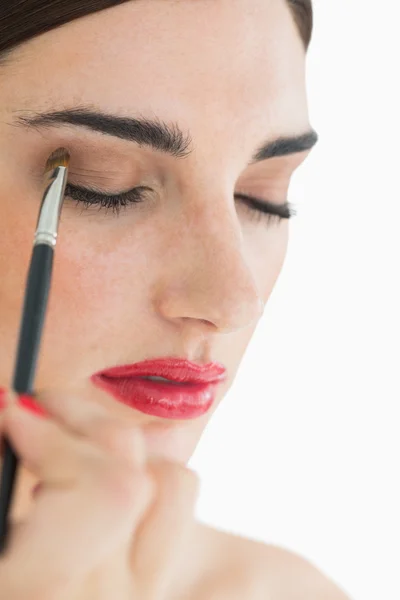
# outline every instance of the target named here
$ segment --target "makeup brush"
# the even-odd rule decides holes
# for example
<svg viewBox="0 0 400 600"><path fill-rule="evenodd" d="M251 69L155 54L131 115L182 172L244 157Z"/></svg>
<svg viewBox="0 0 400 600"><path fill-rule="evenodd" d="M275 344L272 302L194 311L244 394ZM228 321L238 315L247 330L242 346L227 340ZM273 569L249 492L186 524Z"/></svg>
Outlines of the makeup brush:
<svg viewBox="0 0 400 600"><path fill-rule="evenodd" d="M69 152L64 148L59 148L48 157L45 169L45 189L39 214L33 245L33 250L27 280L20 330L17 354L12 386L17 395L33 395L33 385L49 294L54 254L61 211L63 203L68 174ZM6 437L4 443L4 456L0 482L0 554L5 550L8 536L9 526L8 517L11 505L19 460Z"/></svg>

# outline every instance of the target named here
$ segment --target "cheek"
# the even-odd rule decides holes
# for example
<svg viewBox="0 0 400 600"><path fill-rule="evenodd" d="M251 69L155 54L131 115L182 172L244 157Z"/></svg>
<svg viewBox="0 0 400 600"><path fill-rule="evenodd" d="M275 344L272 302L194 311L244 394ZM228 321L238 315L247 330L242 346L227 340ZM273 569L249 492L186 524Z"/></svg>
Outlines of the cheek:
<svg viewBox="0 0 400 600"><path fill-rule="evenodd" d="M86 374L91 363L100 359L102 365L104 355L113 347L117 352L127 328L132 332L131 342L136 334L135 323L141 323L145 295L146 265L139 257L147 256L152 248L143 248L143 238L124 234L105 220L103 227L90 226L87 216L66 210L62 215L55 257L49 302L40 351L41 359L38 364L37 385L42 385L50 379L57 385L59 377L70 377L73 372L79 378L82 373ZM25 184L2 168L0 172L1 193L0 200L0 222L2 227L0 245L0 384L9 385L14 364L24 293L40 203L40 195L36 198ZM121 237L127 241L121 244Z"/></svg>
<svg viewBox="0 0 400 600"><path fill-rule="evenodd" d="M52 291L47 318L46 334L43 339L43 354L46 358L46 369L51 369L55 372L74 374L78 379L92 370L92 366L103 363L105 355L118 355L122 345L127 338L126 331L131 333L130 343L136 337L135 324L142 322L145 292L140 264L135 263L132 257L139 253L140 241L125 246L111 233L100 236L85 232L81 226L80 233L60 229L60 240L57 246L52 285ZM53 347L59 347L57 353L52 352ZM60 346L59 339L64 340Z"/></svg>
<svg viewBox="0 0 400 600"><path fill-rule="evenodd" d="M262 231L261 223L252 237L247 240L247 251L249 264L251 264L252 271L263 301L266 303L274 287L283 266L286 257L289 235L289 221L285 220L280 222L278 226L272 225L266 230Z"/></svg>

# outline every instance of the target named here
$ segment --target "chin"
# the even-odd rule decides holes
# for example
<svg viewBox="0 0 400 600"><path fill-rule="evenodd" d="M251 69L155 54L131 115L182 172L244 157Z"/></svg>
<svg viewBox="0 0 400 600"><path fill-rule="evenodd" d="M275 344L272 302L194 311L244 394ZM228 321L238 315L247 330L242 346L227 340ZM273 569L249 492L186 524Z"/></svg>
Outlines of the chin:
<svg viewBox="0 0 400 600"><path fill-rule="evenodd" d="M182 424L172 426L164 423L160 424L154 424L148 427L143 428L147 449L149 455L158 457L185 465L190 459L198 443L201 433L193 431L194 422L189 424L186 422ZM201 432L205 426L202 423Z"/></svg>

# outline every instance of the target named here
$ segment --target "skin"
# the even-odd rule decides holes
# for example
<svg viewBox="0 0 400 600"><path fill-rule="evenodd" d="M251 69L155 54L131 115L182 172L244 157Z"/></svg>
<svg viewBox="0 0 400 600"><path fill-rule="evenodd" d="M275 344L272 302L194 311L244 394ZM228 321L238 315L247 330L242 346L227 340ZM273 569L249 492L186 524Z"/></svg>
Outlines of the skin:
<svg viewBox="0 0 400 600"><path fill-rule="evenodd" d="M111 416L142 428L149 453L185 466L192 454L207 423L232 384L242 358L282 268L288 243L289 222L269 224L233 197L238 191L284 204L292 174L309 152L264 161L249 168L246 164L262 142L282 136L302 134L310 129L305 84L305 51L287 5L283 0L246 0L178 2L138 0L80 19L32 40L17 49L10 64L0 69L0 220L2 227L0 262L0 383L10 387L31 242L43 191L42 172L49 154L62 145L71 151L70 183L96 186L111 194L148 184L156 193L143 207L132 206L119 215L77 208L74 202L66 200L61 219L52 288L36 381L38 390L62 390L101 406ZM90 375L107 367L164 356L178 356L201 362L218 361L227 366L228 378L218 390L216 403L206 416L186 421L172 421L146 415L121 405L91 385ZM15 117L35 110L58 109L85 104L119 115L159 117L189 131L194 151L183 161L93 132L67 127L28 129L16 126ZM225 567L247 554L268 559L270 565L292 564L289 553L265 547L199 526L196 532L198 547L219 556L222 547L228 552ZM13 514L20 519L30 510L30 491L38 478L26 468L21 471ZM204 554L190 571L195 581L206 561Z"/></svg>

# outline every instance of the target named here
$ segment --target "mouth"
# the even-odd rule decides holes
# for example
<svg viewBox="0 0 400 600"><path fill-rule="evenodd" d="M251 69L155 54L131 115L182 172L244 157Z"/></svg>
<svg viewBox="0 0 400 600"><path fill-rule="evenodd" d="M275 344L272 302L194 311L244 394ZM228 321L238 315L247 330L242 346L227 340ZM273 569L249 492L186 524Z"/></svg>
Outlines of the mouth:
<svg viewBox="0 0 400 600"><path fill-rule="evenodd" d="M131 365L119 366L96 373L91 379L93 384L107 391L115 399L144 413L168 419L190 419L198 417L209 411L214 402L218 385L226 380L226 368L219 363L209 363L205 365L200 365L182 358L167 358L165 359L149 360Z"/></svg>

